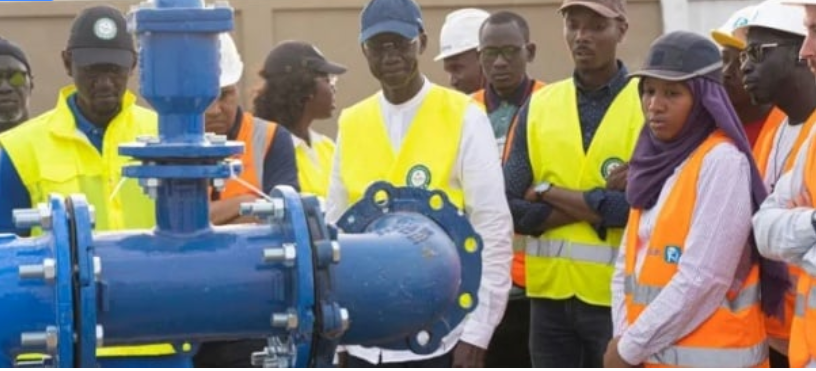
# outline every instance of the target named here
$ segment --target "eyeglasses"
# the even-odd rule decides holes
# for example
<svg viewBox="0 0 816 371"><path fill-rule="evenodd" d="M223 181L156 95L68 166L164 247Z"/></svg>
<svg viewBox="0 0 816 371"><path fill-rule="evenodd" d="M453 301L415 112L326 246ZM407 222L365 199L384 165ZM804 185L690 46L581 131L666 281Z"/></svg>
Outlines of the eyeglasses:
<svg viewBox="0 0 816 371"><path fill-rule="evenodd" d="M26 72L17 70L19 71L0 71L0 81L4 80L9 82L10 85L15 88L24 86L28 80L28 76Z"/></svg>
<svg viewBox="0 0 816 371"><path fill-rule="evenodd" d="M796 43L766 43L764 44L756 44L748 45L740 54L739 58L742 65L748 61L750 61L753 63L761 63L765 57L766 49L772 49L780 47L784 47L793 46L797 47L800 45Z"/></svg>
<svg viewBox="0 0 816 371"><path fill-rule="evenodd" d="M511 61L517 58L521 53L523 47L517 46L504 46L502 47L485 47L479 49L480 56L485 59L495 59L501 55L506 61Z"/></svg>
<svg viewBox="0 0 816 371"><path fill-rule="evenodd" d="M368 53L377 56L383 55L389 51L392 50L400 54L405 54L410 51L415 44L419 41L419 36L412 39L401 38L384 42L376 42L369 40L363 43L363 48Z"/></svg>

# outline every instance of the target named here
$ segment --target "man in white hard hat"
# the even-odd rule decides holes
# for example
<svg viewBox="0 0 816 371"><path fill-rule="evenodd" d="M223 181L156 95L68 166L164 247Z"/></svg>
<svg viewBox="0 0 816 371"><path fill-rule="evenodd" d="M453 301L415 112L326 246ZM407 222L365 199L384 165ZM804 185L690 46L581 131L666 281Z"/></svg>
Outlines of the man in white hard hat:
<svg viewBox="0 0 816 371"><path fill-rule="evenodd" d="M441 30L440 37L440 52L433 60L438 61L443 61L445 71L449 74L451 87L466 94L471 94L482 88L484 82L477 49L479 42L478 34L480 25L491 15L484 10L472 8L463 8L448 14Z"/></svg>
<svg viewBox="0 0 816 371"><path fill-rule="evenodd" d="M235 140L244 142L244 152L240 157L243 169L239 177L244 181L228 180L223 190L211 189L211 200L210 217L214 225L245 223L254 221L251 217L239 217L240 203L253 201L259 198L258 189L267 195L276 185L289 185L299 190L293 143L289 131L278 125L255 117L241 108L238 84L242 76L244 66L233 40L227 33L222 33L220 37L221 47L220 69L221 69L220 83L221 89L219 97L205 112L205 123L206 131L221 135L226 135L228 140Z"/></svg>
<svg viewBox="0 0 816 371"><path fill-rule="evenodd" d="M777 0L767 0L757 6L747 23L739 28L747 29L746 48L740 53L745 86L755 104L773 104L779 109L769 116L754 152L758 168L769 192L774 192L782 175L791 169L795 158L816 121L816 84L806 65L799 60L798 56L806 31L801 21L804 16L803 9L784 5ZM766 317L766 324L771 350L771 367L786 367L788 345L794 308L795 290L791 287L787 296L784 318ZM800 271L792 265L789 273L793 284ZM781 246L784 240L777 240L774 244Z"/></svg>
<svg viewBox="0 0 816 371"><path fill-rule="evenodd" d="M756 6L749 6L738 10L720 27L711 31L711 37L721 48L723 64L723 83L730 99L737 113L752 147L756 143L761 131L765 124L773 107L771 104L754 104L742 82L743 76L741 69L740 54L745 48L747 28L743 27L753 15Z"/></svg>
<svg viewBox="0 0 816 371"><path fill-rule="evenodd" d="M758 247L763 256L788 263L799 268L799 275L795 280L795 302L787 355L791 367L801 368L805 367L816 368L816 342L812 336L816 331L816 290L816 250L816 205L813 201L816 194L816 188L811 180L815 178L813 133L810 129L808 142L803 145L800 151L791 154L795 159L792 169L780 178L774 191L769 196L754 217L754 231ZM816 75L816 0L783 0L782 4L789 7L804 5L804 11L799 6L799 15L804 22L789 21L797 25L801 24L805 37L798 54L800 59L806 61L812 73Z"/></svg>

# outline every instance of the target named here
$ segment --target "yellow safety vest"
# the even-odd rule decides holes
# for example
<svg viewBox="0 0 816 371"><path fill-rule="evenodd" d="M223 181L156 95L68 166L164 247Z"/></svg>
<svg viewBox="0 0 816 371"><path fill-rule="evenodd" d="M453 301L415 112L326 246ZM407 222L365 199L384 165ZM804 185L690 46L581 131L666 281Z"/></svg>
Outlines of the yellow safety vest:
<svg viewBox="0 0 816 371"><path fill-rule="evenodd" d="M134 142L139 135L155 135L157 131L157 116L154 112L136 105L136 96L126 91L121 112L111 121L104 135L102 155L77 128L75 119L66 99L77 89L72 85L61 89L56 108L47 112L0 136L0 144L14 165L31 198L32 206L47 201L49 194L56 193L66 196L83 192L90 204L95 207L96 231L151 228L155 226L154 202L143 193L136 179L126 179L114 199L109 198L121 178L121 168L131 159L118 155L118 145L127 142ZM98 349L97 355L101 357L148 356L170 355L176 352L171 344L152 344L148 345L107 347ZM17 358L21 360L40 359L41 355L25 354ZM32 234L39 234L40 230L32 230Z"/></svg>
<svg viewBox="0 0 816 371"><path fill-rule="evenodd" d="M467 107L472 101L468 96L433 84L410 126L399 151L394 152L384 123L378 96L372 96L343 111L339 119L340 155L340 176L347 190L349 205L359 201L373 182L384 180L396 186L410 186L445 192L453 204L462 209L464 205L464 196L462 190L450 184L451 175L458 154L464 117Z"/></svg>
<svg viewBox="0 0 816 371"><path fill-rule="evenodd" d="M309 156L305 142L295 147L296 164L298 171L298 179L302 193L310 193L325 199L327 197L330 174L332 166L332 160L335 149L335 144L330 138L317 134L313 136L311 147L316 156L317 163Z"/></svg>
<svg viewBox="0 0 816 371"><path fill-rule="evenodd" d="M629 161L644 122L637 88L638 82L634 79L619 93L607 111L587 151L584 151L576 98L576 88L572 78L545 87L531 97L527 121L529 159L532 167L535 183L546 181L569 190L586 191L606 185L605 177L614 167ZM579 222L546 231L540 238L527 238L526 271L527 295L534 298L564 299L576 296L585 303L608 307L612 301L610 283L623 229L608 229L606 239L602 241L589 223Z"/></svg>
<svg viewBox="0 0 816 371"><path fill-rule="evenodd" d="M16 129L7 132L0 136L0 143L9 156L29 194L32 205L48 201L49 193L57 193L65 196L75 193L84 193L90 204L95 207L96 231L151 228L155 226L154 202L142 192L137 179L126 179L113 200L110 196L121 179L121 168L132 159L118 155L118 144L126 142L134 142L138 135L157 134L157 117L155 113L135 105L136 97L129 92L124 96L122 112L114 118L105 132L101 154L77 128L73 114L67 102L68 97L76 90L74 86L61 89L56 108L33 119ZM33 230L32 235L41 233Z"/></svg>

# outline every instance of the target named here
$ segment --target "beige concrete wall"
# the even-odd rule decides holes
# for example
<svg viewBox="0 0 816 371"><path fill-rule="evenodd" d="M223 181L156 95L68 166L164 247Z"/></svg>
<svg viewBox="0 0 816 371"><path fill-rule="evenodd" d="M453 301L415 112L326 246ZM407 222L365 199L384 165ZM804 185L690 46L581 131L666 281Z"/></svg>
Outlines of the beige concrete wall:
<svg viewBox="0 0 816 371"><path fill-rule="evenodd" d="M288 39L297 39L314 43L330 58L349 67L349 72L340 79L338 85L338 107L345 107L378 90L377 83L369 74L357 41L359 29L359 13L366 0L231 0L230 4L236 9L236 25L234 36L245 61L246 69L242 86L244 103L249 104L252 92L259 82L256 74L266 54L277 42ZM90 4L109 3L125 11L137 0L103 1L24 2L0 3L0 35L18 42L27 52L35 75L35 86L32 109L36 115L54 106L58 88L70 82L61 63L60 52L65 47L72 19L81 8ZM549 81L569 76L572 64L562 34L562 20L556 10L561 0L418 0L422 6L430 44L421 62L421 69L434 81L445 84L447 80L440 64L431 60L438 50L438 35L445 16L449 11L463 7L480 7L489 11L512 10L525 16L531 26L532 38L538 45L538 57L530 71L532 76ZM639 65L650 43L662 31L659 0L628 0L630 23L628 36L621 48L621 58L632 67ZM316 123L317 129L331 135L335 133L334 119ZM136 90L138 78L135 74L130 85Z"/></svg>

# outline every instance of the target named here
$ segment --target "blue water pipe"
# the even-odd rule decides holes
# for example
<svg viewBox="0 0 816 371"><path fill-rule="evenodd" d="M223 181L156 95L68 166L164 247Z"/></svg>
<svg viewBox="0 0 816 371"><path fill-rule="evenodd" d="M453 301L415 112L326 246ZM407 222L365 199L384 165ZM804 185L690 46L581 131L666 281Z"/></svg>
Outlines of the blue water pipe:
<svg viewBox="0 0 816 371"><path fill-rule="evenodd" d="M157 0L140 4L129 14L131 31L138 36L141 94L159 114L159 135L120 146L120 154L134 158L139 163L122 169L125 176L139 179L145 191L155 199L157 224L154 229L94 233L94 211L83 195L50 195L48 203L13 213L18 228L41 227L44 233L35 239L0 234L0 367L40 365L59 367L148 367L189 366L200 342L241 339L267 339L268 346L252 355L253 363L268 367L329 366L338 345L363 345L428 354L438 347L442 338L475 308L481 272L481 238L442 192L395 187L383 182L373 184L362 200L351 207L336 226L326 225L323 208L315 197L299 195L291 187L276 187L269 198L241 205L242 213L260 218L261 224L215 227L209 223L208 187L219 188L242 168L232 157L243 152L243 145L204 132L203 112L219 93L218 33L233 29L233 10L223 2L209 7L199 0ZM172 343L177 353L161 357L96 357L99 346ZM17 356L27 353L43 354L48 357L24 361Z"/></svg>

